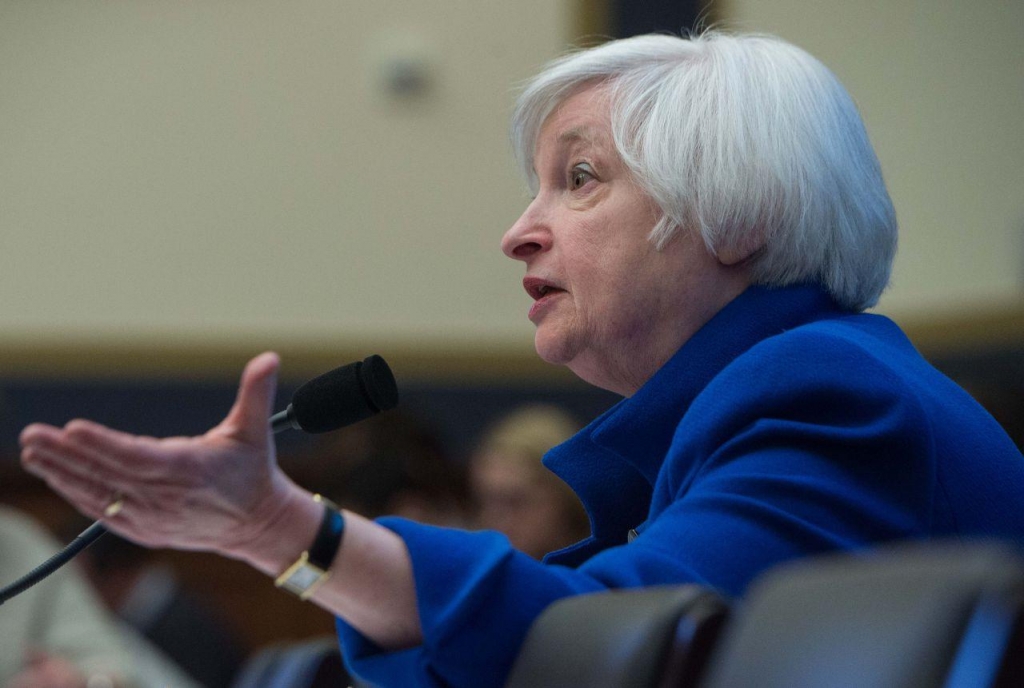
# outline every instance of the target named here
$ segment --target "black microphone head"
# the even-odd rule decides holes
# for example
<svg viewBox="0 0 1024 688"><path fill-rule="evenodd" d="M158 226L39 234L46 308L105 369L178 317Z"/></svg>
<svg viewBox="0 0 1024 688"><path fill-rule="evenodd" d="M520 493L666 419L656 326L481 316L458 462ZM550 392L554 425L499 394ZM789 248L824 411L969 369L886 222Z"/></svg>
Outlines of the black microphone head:
<svg viewBox="0 0 1024 688"><path fill-rule="evenodd" d="M291 406L295 421L302 430L308 433L320 433L332 431L367 418L378 413L395 407L399 401L395 379L387 363L380 356L374 355L361 361L342 366L326 373L302 385L293 396Z"/></svg>

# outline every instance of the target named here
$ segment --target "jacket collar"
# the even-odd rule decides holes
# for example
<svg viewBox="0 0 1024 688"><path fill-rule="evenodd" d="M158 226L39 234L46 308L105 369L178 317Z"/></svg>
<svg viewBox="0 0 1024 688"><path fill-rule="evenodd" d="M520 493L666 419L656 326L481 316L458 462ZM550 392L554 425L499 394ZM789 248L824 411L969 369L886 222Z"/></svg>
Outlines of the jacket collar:
<svg viewBox="0 0 1024 688"><path fill-rule="evenodd" d="M623 539L627 531L646 518L654 485L678 425L695 398L727 365L758 342L810 321L839 312L839 308L819 286L804 285L781 288L750 287L727 305L686 342L674 356L631 397L623 399L566 442L548 451L543 463L572 487L590 514L595 539Z"/></svg>

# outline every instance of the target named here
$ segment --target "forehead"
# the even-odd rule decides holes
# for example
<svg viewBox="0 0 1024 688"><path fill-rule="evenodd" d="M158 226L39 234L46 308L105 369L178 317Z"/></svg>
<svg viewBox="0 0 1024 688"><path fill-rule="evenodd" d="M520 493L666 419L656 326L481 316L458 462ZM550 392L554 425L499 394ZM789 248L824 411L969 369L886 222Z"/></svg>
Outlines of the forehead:
<svg viewBox="0 0 1024 688"><path fill-rule="evenodd" d="M610 148L612 144L611 127L611 108L610 99L606 88L591 86L578 91L561 102L546 119L541 127L536 144L536 154L539 158L546 150L582 144Z"/></svg>

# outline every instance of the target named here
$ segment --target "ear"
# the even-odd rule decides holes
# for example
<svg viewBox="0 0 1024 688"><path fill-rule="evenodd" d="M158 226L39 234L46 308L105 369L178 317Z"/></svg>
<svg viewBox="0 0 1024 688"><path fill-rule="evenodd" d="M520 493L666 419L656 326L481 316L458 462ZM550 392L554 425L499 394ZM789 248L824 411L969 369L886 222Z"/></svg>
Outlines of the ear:
<svg viewBox="0 0 1024 688"><path fill-rule="evenodd" d="M741 237L738 241L726 246L716 248L715 255L721 265L730 267L744 263L761 250L767 242L764 229L760 226L753 229Z"/></svg>

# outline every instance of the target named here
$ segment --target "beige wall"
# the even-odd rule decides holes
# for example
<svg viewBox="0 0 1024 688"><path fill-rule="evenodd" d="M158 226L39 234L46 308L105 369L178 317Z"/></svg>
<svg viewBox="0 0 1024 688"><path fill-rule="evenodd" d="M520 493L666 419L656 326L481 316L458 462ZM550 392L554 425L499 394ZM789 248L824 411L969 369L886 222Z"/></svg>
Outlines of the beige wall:
<svg viewBox="0 0 1024 688"><path fill-rule="evenodd" d="M1020 304L1024 289L1024 4L1018 0L841 1L837 0L727 0L719 4L726 25L740 30L774 33L807 49L828 65L846 85L858 103L879 156L901 226L901 241L891 289L881 300L880 309L915 321L928 316L945 317L979 308Z"/></svg>
<svg viewBox="0 0 1024 688"><path fill-rule="evenodd" d="M183 3L160 0L52 2L2 0L0 10L0 342L238 341L251 342L374 340L442 345L463 342L529 347L532 340L519 268L499 253L499 238L528 200L510 159L506 127L515 84L566 47L573 19L567 3L542 0L426 0L370 3L333 0L215 0ZM431 85L418 97L396 98L383 88L383 65L394 58L426 61Z"/></svg>
<svg viewBox="0 0 1024 688"><path fill-rule="evenodd" d="M500 255L497 242L528 199L511 165L505 130L514 85L563 48L580 19L581 0L430 0L364 3L335 0L215 0L181 3L160 0L51 2L2 0L0 18L0 350L23 352L91 344L134 351L157 342L186 349L192 345L336 347L354 342L381 342L411 350L532 354L520 268ZM1013 0L978 2L730 0L719 11L732 26L778 33L815 53L834 69L861 105L894 197L904 233L894 282L881 307L898 315L941 315L1020 300L1024 255L1024 41L1024 4ZM425 93L410 100L389 96L382 84L382 65L394 57L425 61L431 81Z"/></svg>

